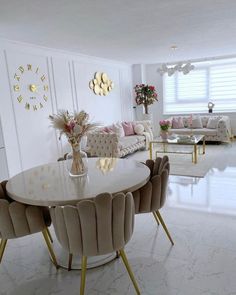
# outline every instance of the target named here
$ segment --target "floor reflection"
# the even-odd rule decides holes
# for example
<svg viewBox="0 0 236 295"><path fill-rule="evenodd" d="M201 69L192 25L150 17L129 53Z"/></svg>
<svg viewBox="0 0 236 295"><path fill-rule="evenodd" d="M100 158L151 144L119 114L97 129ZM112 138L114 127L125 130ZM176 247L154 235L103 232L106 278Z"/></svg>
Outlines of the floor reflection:
<svg viewBox="0 0 236 295"><path fill-rule="evenodd" d="M206 176L205 178L197 178L177 176L170 176L170 181L168 197L169 196L167 203L169 207L176 207L180 208L196 210L225 214L236 215L236 167L227 167L227 166L222 169L223 165L220 165L220 169L218 168L212 168Z"/></svg>

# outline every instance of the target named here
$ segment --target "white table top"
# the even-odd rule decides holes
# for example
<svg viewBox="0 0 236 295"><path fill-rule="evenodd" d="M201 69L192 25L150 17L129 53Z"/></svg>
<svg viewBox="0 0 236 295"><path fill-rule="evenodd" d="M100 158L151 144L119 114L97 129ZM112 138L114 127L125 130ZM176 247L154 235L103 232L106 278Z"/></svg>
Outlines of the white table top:
<svg viewBox="0 0 236 295"><path fill-rule="evenodd" d="M112 193L133 191L143 186L148 181L150 173L149 168L145 165L136 161L127 159L116 159L114 167L112 171L105 172L104 170L99 169L99 158L88 158L88 175L84 177L72 178L69 175L66 165L66 161L51 163L33 168L20 173L10 179L7 184L7 191L10 197L15 200L26 204L42 206L50 206L70 204L76 204L78 200L92 198L101 193L106 192Z"/></svg>

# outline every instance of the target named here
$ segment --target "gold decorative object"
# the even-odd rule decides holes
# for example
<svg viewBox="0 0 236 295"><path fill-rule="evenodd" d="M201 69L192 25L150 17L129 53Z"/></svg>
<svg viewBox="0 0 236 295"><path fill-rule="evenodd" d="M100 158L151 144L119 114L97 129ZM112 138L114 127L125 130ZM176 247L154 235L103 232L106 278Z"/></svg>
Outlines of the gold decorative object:
<svg viewBox="0 0 236 295"><path fill-rule="evenodd" d="M96 95L100 94L100 86L97 84L93 86L95 87L93 88L94 92Z"/></svg>
<svg viewBox="0 0 236 295"><path fill-rule="evenodd" d="M94 74L94 78L89 82L89 88L94 91L95 94L98 95L104 96L108 95L110 91L114 88L114 82L110 80L107 74L105 73L97 72Z"/></svg>
<svg viewBox="0 0 236 295"><path fill-rule="evenodd" d="M32 92L37 92L37 85L33 84L30 84L29 86L29 90Z"/></svg>
<svg viewBox="0 0 236 295"><path fill-rule="evenodd" d="M101 170L103 174L105 174L114 170L115 167L117 162L117 158L99 158L96 162L96 167L100 170Z"/></svg>
<svg viewBox="0 0 236 295"><path fill-rule="evenodd" d="M108 78L107 74L105 73L103 73L102 76L102 80L105 84L107 82Z"/></svg>
<svg viewBox="0 0 236 295"><path fill-rule="evenodd" d="M16 98L19 103L23 103L25 110L31 110L36 111L44 107L44 103L48 100L48 96L46 95L49 91L49 87L47 81L47 76L41 72L39 67L35 67L29 64L19 66L14 74L13 79L14 77L14 83L12 87L15 94L17 92ZM25 82L29 75L31 76L30 82L31 80L35 83L28 84Z"/></svg>

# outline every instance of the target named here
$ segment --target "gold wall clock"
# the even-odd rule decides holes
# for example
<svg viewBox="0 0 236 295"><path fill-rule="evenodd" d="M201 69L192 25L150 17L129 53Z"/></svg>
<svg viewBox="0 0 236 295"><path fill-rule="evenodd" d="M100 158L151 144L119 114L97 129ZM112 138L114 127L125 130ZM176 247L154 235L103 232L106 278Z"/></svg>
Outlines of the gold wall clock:
<svg viewBox="0 0 236 295"><path fill-rule="evenodd" d="M94 77L89 83L89 88L94 91L95 94L98 95L102 95L106 96L114 87L114 82L111 81L106 73L95 72Z"/></svg>
<svg viewBox="0 0 236 295"><path fill-rule="evenodd" d="M18 103L22 104L26 110L31 110L36 111L43 108L48 99L48 93L49 89L47 76L41 71L40 67L31 65L32 64L23 65L19 66L15 72L14 77L13 90L16 95L16 100L17 98Z"/></svg>

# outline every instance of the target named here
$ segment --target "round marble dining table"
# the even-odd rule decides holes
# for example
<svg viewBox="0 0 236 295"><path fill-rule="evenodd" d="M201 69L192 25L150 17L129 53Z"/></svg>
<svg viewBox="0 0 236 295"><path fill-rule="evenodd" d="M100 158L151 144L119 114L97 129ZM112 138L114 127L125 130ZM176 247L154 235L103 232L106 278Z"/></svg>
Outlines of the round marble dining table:
<svg viewBox="0 0 236 295"><path fill-rule="evenodd" d="M63 161L51 163L29 169L20 173L9 179L6 188L9 195L14 200L27 204L41 206L53 206L70 204L72 205L83 199L90 199L101 193L106 192L112 193L134 191L145 185L149 178L150 172L149 168L142 163L132 160L126 159L88 158L88 175L81 177L70 177L67 168L67 161Z"/></svg>
<svg viewBox="0 0 236 295"><path fill-rule="evenodd" d="M67 161L63 161L42 165L22 172L9 179L6 188L8 193L11 198L19 202L31 205L43 206L72 205L83 199L90 199L103 192L115 193L133 191L138 189L147 183L150 173L149 168L145 165L136 161L127 159L95 158L88 158L88 175L74 178L70 177L67 167ZM92 268L103 265L116 258L116 252L111 254L92 257L89 257L87 267ZM67 269L68 257L68 253L61 247L59 243L53 243L53 247L57 254L57 258L59 266ZM74 255L72 269L75 270L81 269L81 257Z"/></svg>

